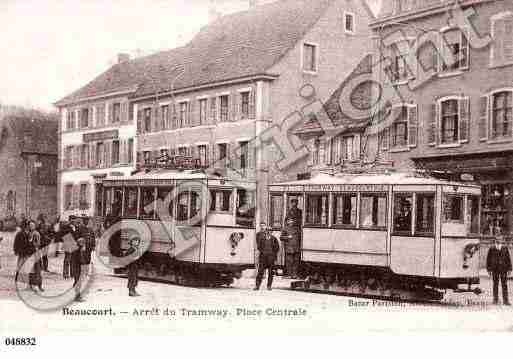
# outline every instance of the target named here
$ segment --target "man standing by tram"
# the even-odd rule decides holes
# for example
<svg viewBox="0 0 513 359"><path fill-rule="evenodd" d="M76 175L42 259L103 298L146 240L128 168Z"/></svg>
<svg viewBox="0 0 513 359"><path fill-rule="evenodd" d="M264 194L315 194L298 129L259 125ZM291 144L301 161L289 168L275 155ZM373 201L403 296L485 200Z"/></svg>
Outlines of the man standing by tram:
<svg viewBox="0 0 513 359"><path fill-rule="evenodd" d="M272 287L274 267L280 247L277 239L271 233L265 222L260 223L261 230L256 235L257 248L259 252L258 272L256 278L256 284L254 290L259 290L266 268L268 272L267 289L271 291Z"/></svg>
<svg viewBox="0 0 513 359"><path fill-rule="evenodd" d="M282 239L284 243L285 255L285 274L293 278L297 278L300 261L301 240L302 234L302 219L303 217L302 210L298 208L298 199L293 198L290 203L291 203L290 207L285 218L285 224L282 236L280 239Z"/></svg>
<svg viewBox="0 0 513 359"><path fill-rule="evenodd" d="M510 255L507 247L504 245L502 235L494 240L494 245L489 249L487 257L487 270L493 281L493 290L494 304L498 304L498 292L499 280L501 280L503 300L503 304L509 306L508 289L507 282L512 270L512 265Z"/></svg>

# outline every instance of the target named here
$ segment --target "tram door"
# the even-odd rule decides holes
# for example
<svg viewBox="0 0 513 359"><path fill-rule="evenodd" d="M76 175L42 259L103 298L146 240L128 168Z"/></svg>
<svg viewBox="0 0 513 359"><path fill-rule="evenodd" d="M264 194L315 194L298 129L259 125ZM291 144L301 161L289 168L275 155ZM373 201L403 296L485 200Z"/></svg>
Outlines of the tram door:
<svg viewBox="0 0 513 359"><path fill-rule="evenodd" d="M391 269L397 274L405 274L423 276L433 276L435 273L435 248L436 244L435 225L435 188L433 191L417 192L398 192L393 194L392 220L391 237L391 247L390 251L391 259Z"/></svg>
<svg viewBox="0 0 513 359"><path fill-rule="evenodd" d="M286 199L284 223L283 225L290 237L287 243L281 242L281 250L283 254L281 257L285 266L289 257L293 251L301 254L302 242L302 235L304 204L304 196L299 193L286 193Z"/></svg>

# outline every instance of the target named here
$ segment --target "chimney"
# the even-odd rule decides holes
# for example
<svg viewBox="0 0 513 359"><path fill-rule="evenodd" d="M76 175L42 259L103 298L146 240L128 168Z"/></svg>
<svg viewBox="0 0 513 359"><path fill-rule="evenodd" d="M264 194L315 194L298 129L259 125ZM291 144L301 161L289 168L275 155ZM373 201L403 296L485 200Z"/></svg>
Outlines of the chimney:
<svg viewBox="0 0 513 359"><path fill-rule="evenodd" d="M117 57L118 59L118 64L119 64L131 61L130 60L130 55L127 53L119 53Z"/></svg>
<svg viewBox="0 0 513 359"><path fill-rule="evenodd" d="M221 17L222 15L220 11L219 12L216 4L216 0L210 0L209 11L209 23L211 23L215 21Z"/></svg>

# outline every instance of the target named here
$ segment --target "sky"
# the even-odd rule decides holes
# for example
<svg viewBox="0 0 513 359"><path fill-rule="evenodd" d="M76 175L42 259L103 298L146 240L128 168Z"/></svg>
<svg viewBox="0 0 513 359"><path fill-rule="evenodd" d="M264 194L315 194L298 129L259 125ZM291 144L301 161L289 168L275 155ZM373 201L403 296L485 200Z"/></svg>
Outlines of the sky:
<svg viewBox="0 0 513 359"><path fill-rule="evenodd" d="M210 0L0 0L0 86L0 104L33 107L46 110L54 109L52 104L61 98L84 85L116 62L117 54L123 52L135 55L147 54L180 46L189 41L200 28L208 23ZM247 9L249 0L215 0L221 14ZM369 0L375 8L381 0Z"/></svg>

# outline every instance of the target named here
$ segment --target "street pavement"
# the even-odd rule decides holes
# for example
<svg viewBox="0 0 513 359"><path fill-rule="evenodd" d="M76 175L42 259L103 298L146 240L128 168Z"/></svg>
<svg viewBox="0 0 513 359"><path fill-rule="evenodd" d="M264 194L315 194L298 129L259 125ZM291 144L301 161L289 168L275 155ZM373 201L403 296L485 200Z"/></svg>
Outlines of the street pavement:
<svg viewBox="0 0 513 359"><path fill-rule="evenodd" d="M14 272L16 259L12 253L13 234L0 233L4 240L0 245L0 333L18 334L67 334L117 335L220 334L320 334L371 332L433 332L466 331L464 332L513 331L513 311L508 307L491 305L490 289L491 283L486 276L481 279L482 295L447 293L443 303L437 304L402 303L314 293L297 292L288 290L290 281L277 277L273 290L253 291L254 275L250 270L230 288L203 289L184 287L162 283L141 281L138 289L140 297L128 297L125 278L116 277L96 258L89 289L83 303L73 303L64 308L49 312L41 312L30 308L19 298L14 286ZM50 273L43 273L45 296L57 295L72 286L73 280L64 280L61 275L63 255L50 259Z"/></svg>

